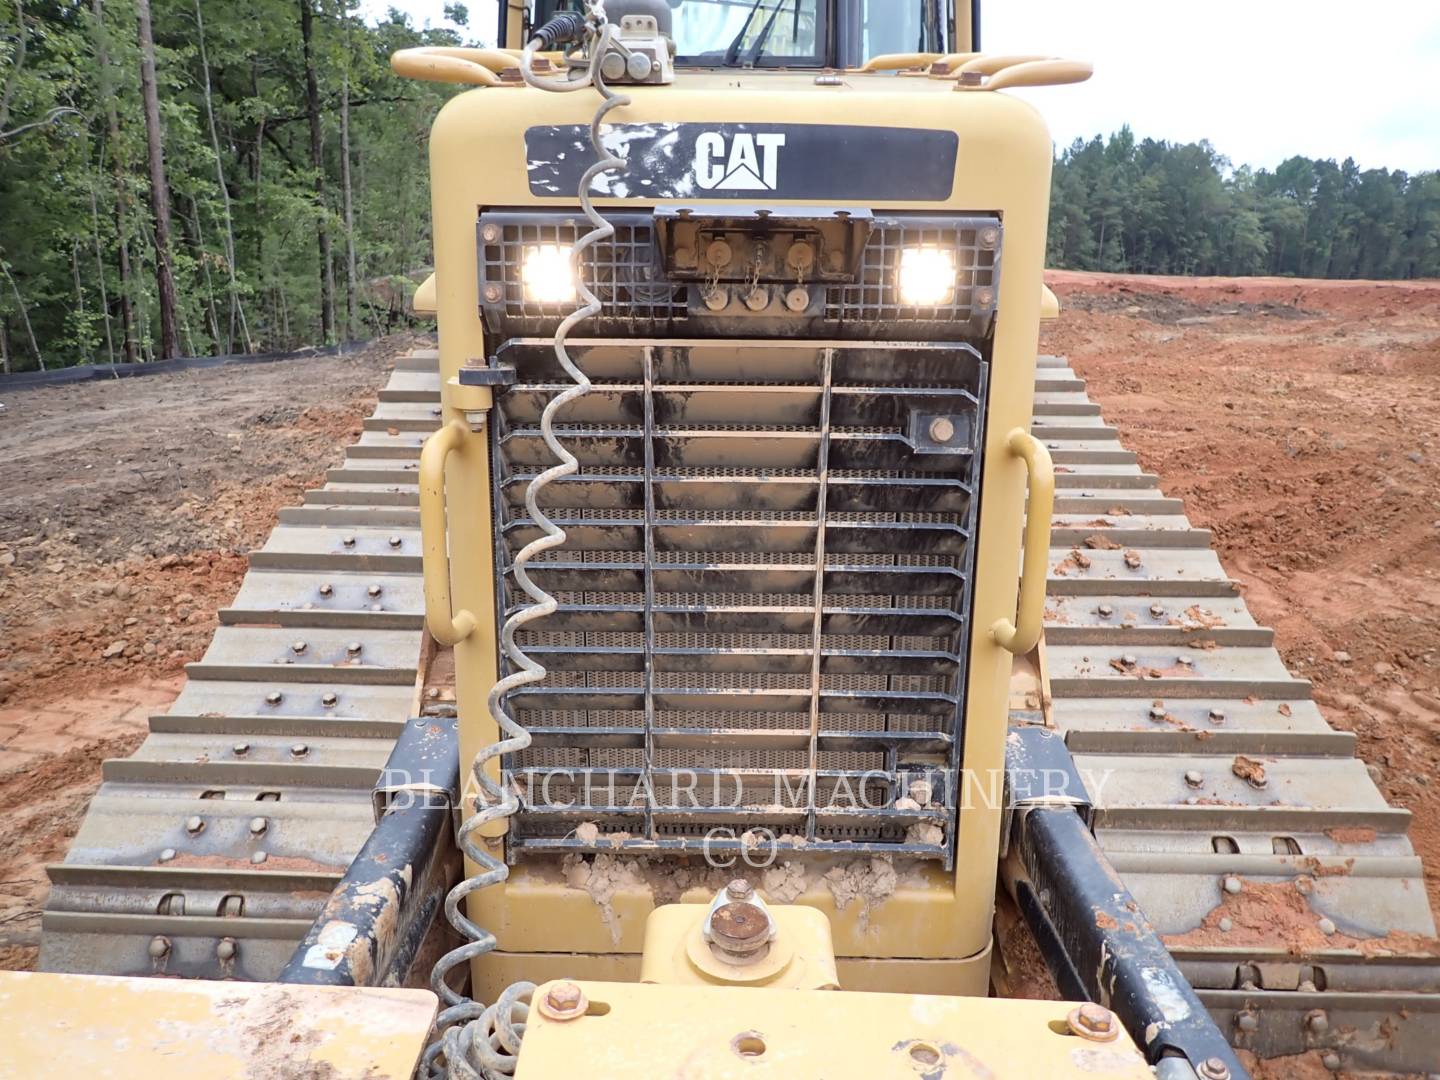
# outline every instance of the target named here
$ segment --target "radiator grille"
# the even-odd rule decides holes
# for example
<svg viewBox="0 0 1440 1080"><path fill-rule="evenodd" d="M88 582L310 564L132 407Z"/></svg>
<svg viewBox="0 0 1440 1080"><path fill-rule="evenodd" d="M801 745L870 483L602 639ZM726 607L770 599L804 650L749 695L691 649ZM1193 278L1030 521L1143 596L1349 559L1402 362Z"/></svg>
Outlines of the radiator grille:
<svg viewBox="0 0 1440 1080"><path fill-rule="evenodd" d="M787 318L770 329L777 334L909 341L983 337L991 326L998 294L1002 227L997 217L986 215L891 214L876 216L853 283L823 286L819 314ZM584 279L602 302L603 311L586 325L590 331L605 334L754 335L744 324L706 317L694 288L665 279L652 213L645 211L618 211L605 214L615 229L614 237L591 246L582 256ZM478 271L482 310L489 326L501 340L528 334L549 334L574 304L539 303L527 296L520 277L526 251L543 245L571 246L589 226L580 214L491 210L479 218ZM897 292L901 250L929 244L954 253L958 287L944 303L923 307L905 306Z"/></svg>
<svg viewBox="0 0 1440 1080"><path fill-rule="evenodd" d="M760 342L674 344L611 340L572 343L570 352L596 386L557 417L557 431L582 468L545 489L541 508L569 534L566 544L531 564L532 578L557 596L560 610L520 634L522 647L549 669L545 681L514 691L508 704L535 735L535 746L505 763L524 796L510 833L512 856L523 850L695 851L760 842L800 854L886 851L952 862L956 819L954 772L961 742L975 514L987 366L969 346L869 346ZM498 395L492 426L500 608L505 615L526 602L509 573L512 555L540 533L523 506L529 480L552 463L537 432L540 411L565 386L548 341L517 340L502 346L496 362L514 367L518 381Z"/></svg>

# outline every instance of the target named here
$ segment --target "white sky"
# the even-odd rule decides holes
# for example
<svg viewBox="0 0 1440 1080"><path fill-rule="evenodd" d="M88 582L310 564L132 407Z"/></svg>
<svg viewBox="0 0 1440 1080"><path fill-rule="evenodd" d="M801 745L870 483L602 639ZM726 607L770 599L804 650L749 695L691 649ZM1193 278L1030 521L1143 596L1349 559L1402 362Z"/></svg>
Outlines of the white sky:
<svg viewBox="0 0 1440 1080"><path fill-rule="evenodd" d="M983 0L983 42L986 52L1045 53L1092 60L1097 75L1087 84L1022 92L1047 114L1057 144L1114 130L1128 122L1138 135L1186 142L1207 138L1236 164L1272 167L1290 155L1355 159L1363 167L1402 168L1412 172L1440 168L1440 0L1044 0ZM361 0L361 9L376 17L392 6L408 12L414 25L444 26L444 0ZM469 38L489 40L495 29L495 0L471 0Z"/></svg>

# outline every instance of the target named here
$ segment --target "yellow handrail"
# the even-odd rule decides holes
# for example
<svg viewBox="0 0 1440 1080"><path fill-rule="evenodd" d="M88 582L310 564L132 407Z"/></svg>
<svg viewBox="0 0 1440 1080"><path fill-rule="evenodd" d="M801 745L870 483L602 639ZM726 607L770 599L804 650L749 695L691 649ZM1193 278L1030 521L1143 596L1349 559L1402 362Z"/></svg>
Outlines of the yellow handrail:
<svg viewBox="0 0 1440 1080"><path fill-rule="evenodd" d="M1007 436L1006 445L1010 453L1021 458L1027 466L1029 495L1026 511L1023 563L1015 624L1007 619L997 620L990 629L991 639L1013 654L1024 655L1035 647L1041 635L1047 581L1052 518L1055 498L1055 474L1050 454L1044 445L1023 429L1015 428Z"/></svg>
<svg viewBox="0 0 1440 1080"><path fill-rule="evenodd" d="M425 81L464 83L485 86L497 86L502 82L498 72L520 66L517 54L502 50L458 47L433 46L404 49L392 54L390 62L395 73L404 77Z"/></svg>
<svg viewBox="0 0 1440 1080"><path fill-rule="evenodd" d="M452 614L445 503L445 465L448 455L461 447L471 432L463 421L455 419L444 425L428 438L422 450L419 467L419 500L422 540L422 560L426 623L432 636L442 645L453 646L467 638L478 626L477 618L466 609Z"/></svg>
<svg viewBox="0 0 1440 1080"><path fill-rule="evenodd" d="M1093 64L1083 61L1051 59L1017 64L999 71L983 85L985 90L998 90L1013 87L1064 85L1083 82L1089 79L1093 73Z"/></svg>

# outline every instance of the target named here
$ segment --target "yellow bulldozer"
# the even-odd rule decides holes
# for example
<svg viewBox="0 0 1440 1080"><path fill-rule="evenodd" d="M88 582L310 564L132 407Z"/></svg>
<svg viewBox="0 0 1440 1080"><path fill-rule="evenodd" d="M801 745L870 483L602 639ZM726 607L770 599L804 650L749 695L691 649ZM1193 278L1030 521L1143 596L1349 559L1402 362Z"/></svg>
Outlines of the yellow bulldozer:
<svg viewBox="0 0 1440 1080"><path fill-rule="evenodd" d="M52 868L39 971L0 976L4 1075L271 1077L1124 1078L1239 1080L1264 1058L1335 1072L1440 1072L1440 969L1419 861L1346 736L1329 728L1184 512L1136 463L1062 358L1037 356L1039 323L1059 310L1042 279L1053 144L1038 111L1006 89L1082 82L1090 66L1054 57L981 53L979 0L500 0L499 47L410 49L392 58L400 75L472 85L439 112L431 142L436 270L414 301L439 319L439 348L402 359L346 462L281 519L180 696L133 757L111 763L67 861ZM1013 997L1012 945L1032 936L1063 1001Z"/></svg>

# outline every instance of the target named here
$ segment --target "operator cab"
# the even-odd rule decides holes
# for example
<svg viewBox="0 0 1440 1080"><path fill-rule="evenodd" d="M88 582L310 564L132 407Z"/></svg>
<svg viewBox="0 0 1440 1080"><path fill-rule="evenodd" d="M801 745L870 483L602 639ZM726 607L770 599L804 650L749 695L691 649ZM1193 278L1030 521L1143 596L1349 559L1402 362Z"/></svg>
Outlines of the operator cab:
<svg viewBox="0 0 1440 1080"><path fill-rule="evenodd" d="M673 43L677 68L854 68L880 55L919 53L942 54L979 48L979 3L974 3L969 41L955 41L953 0L611 0L606 9L614 22L624 14L652 15ZM538 0L529 11L525 34L560 11L581 9L578 0ZM503 23L499 40L506 40Z"/></svg>

